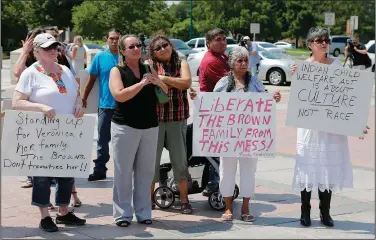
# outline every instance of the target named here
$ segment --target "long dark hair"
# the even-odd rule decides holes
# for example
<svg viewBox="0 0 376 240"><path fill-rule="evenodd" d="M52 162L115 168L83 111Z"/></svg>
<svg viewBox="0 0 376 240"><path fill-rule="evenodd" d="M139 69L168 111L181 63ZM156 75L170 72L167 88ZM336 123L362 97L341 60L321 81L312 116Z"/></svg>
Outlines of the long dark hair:
<svg viewBox="0 0 376 240"><path fill-rule="evenodd" d="M150 42L149 47L150 55L153 61L153 62L157 62L162 63L162 61L161 61L155 57L155 46L158 40L162 40L161 39L165 41L169 44L172 49L172 51L170 59L168 63L169 64L171 65L171 69L175 69L177 66L180 60L179 61L179 56L177 52L172 44L168 38L162 35L155 35Z"/></svg>

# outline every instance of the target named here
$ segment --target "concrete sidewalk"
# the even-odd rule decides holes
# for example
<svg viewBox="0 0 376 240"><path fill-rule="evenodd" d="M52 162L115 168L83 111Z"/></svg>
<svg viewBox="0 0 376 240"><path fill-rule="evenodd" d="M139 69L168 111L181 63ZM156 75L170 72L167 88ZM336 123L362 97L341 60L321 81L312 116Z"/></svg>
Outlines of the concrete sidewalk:
<svg viewBox="0 0 376 240"><path fill-rule="evenodd" d="M294 144L296 137L296 129L285 127L284 120L287 104L288 92L281 91L284 99L277 109L277 156L273 158L260 158L257 167L255 198L252 202L251 210L256 219L255 223L247 223L240 221L240 211L241 201L240 197L234 201L234 222L222 222L220 218L222 213L209 208L208 199L200 194L190 195L190 201L194 209L194 215L182 215L177 209L177 205L167 210L157 209L153 211L153 224L149 226L138 224L134 221L128 228L120 228L113 225L112 207L113 163L111 159L108 165L109 170L107 180L98 182L89 182L85 179L76 179L78 195L83 203L82 207L74 209L76 214L87 219L87 225L80 227L71 227L60 225L58 233L46 233L39 229L40 214L36 207L31 206L31 189L20 189L21 182L26 178L22 177L1 177L1 239L10 238L78 239L149 238L167 238L171 239L184 238L226 239L277 238L303 238L370 239L375 239L375 171L373 159L370 155L374 155L374 130L364 142L350 140L350 148L354 165L354 188L332 195L331 213L336 225L332 228L327 228L320 224L317 191L313 193L311 216L313 221L311 227L307 228L301 227L299 222L300 212L300 193L291 192L291 186L294 170ZM1 93L11 94L13 86L2 78L2 88L7 90ZM371 129L375 129L374 122L374 110L372 110L369 120ZM162 162L169 162L168 151L163 151ZM93 145L93 159L96 155L96 145L94 140ZM54 187L52 187L51 202L54 203ZM52 211L50 215L55 216L56 211ZM237 173L237 182L239 182L239 173Z"/></svg>

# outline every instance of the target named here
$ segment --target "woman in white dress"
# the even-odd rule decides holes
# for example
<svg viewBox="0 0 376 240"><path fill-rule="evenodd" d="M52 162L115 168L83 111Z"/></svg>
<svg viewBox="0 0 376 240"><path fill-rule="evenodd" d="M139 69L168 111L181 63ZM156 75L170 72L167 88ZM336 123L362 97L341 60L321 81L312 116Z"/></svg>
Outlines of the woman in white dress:
<svg viewBox="0 0 376 240"><path fill-rule="evenodd" d="M353 182L352 166L349 151L347 136L308 129L297 128L297 144L296 148L297 154L293 184L293 189L301 191L301 216L300 221L303 226L311 226L310 209L311 190L318 188L320 215L321 222L326 226L333 227L334 223L329 213L332 191L339 191L345 188L353 188ZM320 27L314 27L309 30L306 40L307 44L312 53L310 57L305 61L326 64L342 65L339 60L327 57L327 53L330 41L328 31ZM297 71L296 65L292 65L292 69L293 73ZM363 131L366 135L367 130Z"/></svg>
<svg viewBox="0 0 376 240"><path fill-rule="evenodd" d="M71 59L72 61L73 66L78 76L80 70L84 70L84 66L86 61L87 56L86 51L83 44L83 40L81 36L75 36L74 39L74 45L72 49Z"/></svg>

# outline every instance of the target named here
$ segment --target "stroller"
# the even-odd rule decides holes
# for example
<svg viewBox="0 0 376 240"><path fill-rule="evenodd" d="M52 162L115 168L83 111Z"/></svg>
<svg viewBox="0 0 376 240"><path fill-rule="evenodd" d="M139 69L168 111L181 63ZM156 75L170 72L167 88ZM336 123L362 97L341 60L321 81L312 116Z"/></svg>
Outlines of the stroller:
<svg viewBox="0 0 376 240"><path fill-rule="evenodd" d="M219 164L211 157L192 157L193 124L189 124L187 127L187 135L186 139L187 147L187 157L190 176L188 180L188 194L202 193L209 181L209 166L213 167L218 174L219 170ZM172 206L179 195L178 183L174 180L173 175L169 172L173 169L171 163L165 163L160 165L159 172L160 170L160 176L159 187L155 190L153 196L154 202L160 209L166 209ZM219 190L219 186L217 186L215 190L211 192L208 198L208 202L210 207L218 211L221 211L225 209L225 202ZM237 198L239 194L239 189L237 185L235 185L233 199Z"/></svg>

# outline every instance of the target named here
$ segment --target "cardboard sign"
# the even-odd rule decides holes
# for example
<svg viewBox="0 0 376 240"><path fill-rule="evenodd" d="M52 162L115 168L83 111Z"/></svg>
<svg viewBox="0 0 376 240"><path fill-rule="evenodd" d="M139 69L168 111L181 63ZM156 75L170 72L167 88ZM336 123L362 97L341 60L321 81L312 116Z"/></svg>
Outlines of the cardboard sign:
<svg viewBox="0 0 376 240"><path fill-rule="evenodd" d="M193 156L230 157L271 157L275 155L276 115L276 108L273 94L265 93L222 93L199 93L194 101L193 130Z"/></svg>
<svg viewBox="0 0 376 240"><path fill-rule="evenodd" d="M2 153L1 157L2 171L2 175L13 176L35 176L68 177L85 178L89 176L94 133L95 121L94 117L86 116L82 118L76 118L71 114L59 114L53 119L46 118L43 113L24 111L6 111L5 116L2 143Z"/></svg>
<svg viewBox="0 0 376 240"><path fill-rule="evenodd" d="M297 69L292 81L286 119L286 125L344 135L361 137L366 127L374 83L373 77L374 73L355 69L345 68L335 65L330 65L315 63L304 61L296 61Z"/></svg>

